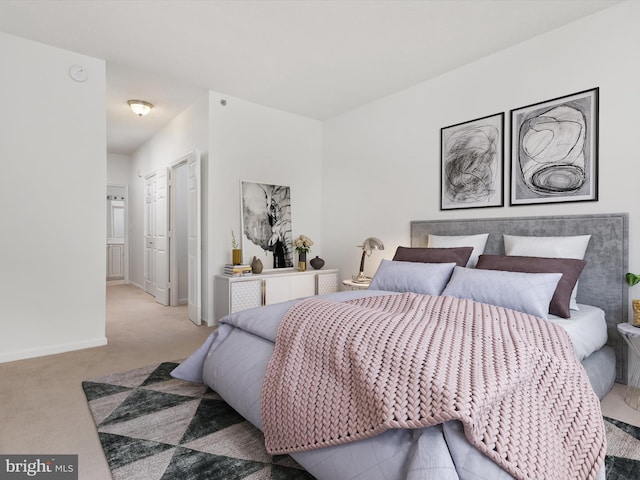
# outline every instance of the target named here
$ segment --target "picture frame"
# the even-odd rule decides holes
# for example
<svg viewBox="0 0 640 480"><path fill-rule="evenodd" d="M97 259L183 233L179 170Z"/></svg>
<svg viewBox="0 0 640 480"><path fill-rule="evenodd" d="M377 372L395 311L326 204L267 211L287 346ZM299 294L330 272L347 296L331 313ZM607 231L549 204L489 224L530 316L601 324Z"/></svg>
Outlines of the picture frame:
<svg viewBox="0 0 640 480"><path fill-rule="evenodd" d="M440 209L445 210L490 207L502 207L504 203L504 111L472 120L441 128L440 144L441 168Z"/></svg>
<svg viewBox="0 0 640 480"><path fill-rule="evenodd" d="M240 181L241 201L241 248L245 264L251 263L254 256L261 260L265 270L289 268L294 268L294 251L292 234L291 209L291 188L287 186L247 181Z"/></svg>
<svg viewBox="0 0 640 480"><path fill-rule="evenodd" d="M510 205L523 205L598 200L598 147L599 87L575 93L518 108L510 111L511 137L511 174Z"/></svg>

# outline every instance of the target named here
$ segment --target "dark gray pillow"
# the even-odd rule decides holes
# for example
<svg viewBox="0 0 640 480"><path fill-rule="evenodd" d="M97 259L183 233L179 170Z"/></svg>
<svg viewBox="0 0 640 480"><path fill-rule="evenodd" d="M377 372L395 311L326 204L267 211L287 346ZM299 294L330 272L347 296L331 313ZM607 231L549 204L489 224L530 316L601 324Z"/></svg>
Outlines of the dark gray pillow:
<svg viewBox="0 0 640 480"><path fill-rule="evenodd" d="M561 258L514 256L480 255L476 268L483 269L531 273L561 273L562 275L549 306L549 313L565 318L570 318L570 302L571 294L578 279L586 264L586 261L579 259Z"/></svg>
<svg viewBox="0 0 640 480"><path fill-rule="evenodd" d="M425 263L454 263L458 266L462 267L466 265L473 251L473 247L437 248L411 247L405 247L399 246L393 258L394 261L418 262Z"/></svg>

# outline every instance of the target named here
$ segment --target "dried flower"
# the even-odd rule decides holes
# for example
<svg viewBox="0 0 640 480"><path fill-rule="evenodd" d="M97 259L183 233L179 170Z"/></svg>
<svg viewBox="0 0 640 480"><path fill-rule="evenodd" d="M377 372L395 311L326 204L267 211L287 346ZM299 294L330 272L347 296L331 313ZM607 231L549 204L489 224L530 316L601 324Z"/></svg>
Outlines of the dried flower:
<svg viewBox="0 0 640 480"><path fill-rule="evenodd" d="M313 244L313 242L310 238L305 235L300 235L294 240L293 244L298 254L299 253L306 253L310 252L310 248Z"/></svg>

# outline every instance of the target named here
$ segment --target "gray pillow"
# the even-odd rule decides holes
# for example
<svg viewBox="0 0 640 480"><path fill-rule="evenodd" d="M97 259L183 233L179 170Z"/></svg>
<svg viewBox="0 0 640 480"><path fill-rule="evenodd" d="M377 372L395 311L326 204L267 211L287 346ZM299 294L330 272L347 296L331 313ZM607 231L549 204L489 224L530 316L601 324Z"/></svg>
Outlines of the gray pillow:
<svg viewBox="0 0 640 480"><path fill-rule="evenodd" d="M424 263L397 261L382 260L370 284L369 289L381 290L399 292L410 292L431 295L440 295L447 283L456 264L454 263Z"/></svg>
<svg viewBox="0 0 640 480"><path fill-rule="evenodd" d="M534 315L541 318L546 319L550 303L562 274L558 273L528 273L492 270L483 270L455 267L450 280L442 294L499 306Z"/></svg>
<svg viewBox="0 0 640 480"><path fill-rule="evenodd" d="M570 298L574 287L586 263L584 260L575 259L515 256L481 255L477 264L478 269L498 270L531 273L562 273L562 277L550 302L549 313L565 318L570 318Z"/></svg>

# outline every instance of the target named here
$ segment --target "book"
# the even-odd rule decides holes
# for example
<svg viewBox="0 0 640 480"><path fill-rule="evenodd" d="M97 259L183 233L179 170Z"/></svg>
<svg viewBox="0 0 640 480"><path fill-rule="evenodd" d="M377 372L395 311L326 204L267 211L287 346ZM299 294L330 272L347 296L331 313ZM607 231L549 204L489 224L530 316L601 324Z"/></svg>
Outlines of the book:
<svg viewBox="0 0 640 480"><path fill-rule="evenodd" d="M238 275L251 274L252 270L250 265L237 265L225 264L223 272L227 275Z"/></svg>

